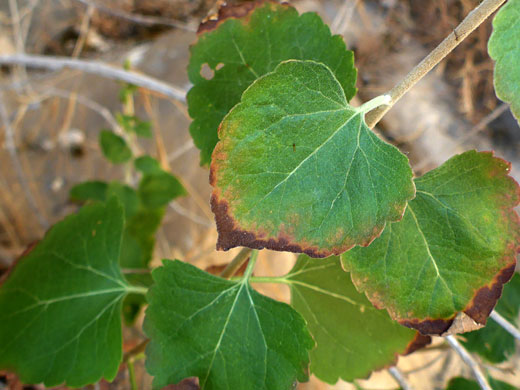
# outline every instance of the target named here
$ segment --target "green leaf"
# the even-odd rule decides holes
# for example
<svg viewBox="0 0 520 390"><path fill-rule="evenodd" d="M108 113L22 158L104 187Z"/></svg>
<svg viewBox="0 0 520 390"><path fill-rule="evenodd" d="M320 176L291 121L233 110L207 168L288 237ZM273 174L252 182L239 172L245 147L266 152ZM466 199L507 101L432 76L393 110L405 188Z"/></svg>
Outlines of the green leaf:
<svg viewBox="0 0 520 390"><path fill-rule="evenodd" d="M176 177L165 171L155 172L144 175L139 185L138 192L141 201L144 206L149 208L153 208L165 206L176 197L186 195L186 191L180 182Z"/></svg>
<svg viewBox="0 0 520 390"><path fill-rule="evenodd" d="M160 172L162 171L162 169L158 161L152 157L147 155L134 159L134 165L136 169L137 170L144 174L148 174Z"/></svg>
<svg viewBox="0 0 520 390"><path fill-rule="evenodd" d="M119 124L124 130L128 132L132 132L139 136L143 137L148 138L152 137L152 127L151 123L147 121L143 121L134 115L128 115L120 113L116 115L116 119Z"/></svg>
<svg viewBox="0 0 520 390"><path fill-rule="evenodd" d="M280 62L291 59L312 60L323 63L333 70L349 101L356 93L355 85L357 74L354 64L353 53L347 49L341 35L331 36L329 27L314 13L299 15L294 8L286 4L282 5L269 1L259 7L259 2L252 2L231 6L225 6L219 11L219 21L211 20L200 26L198 43L191 47L191 55L188 71L189 78L193 85L187 96L190 116L194 119L189 129L196 145L201 151L201 165L209 164L213 150L218 140L217 132L219 124L232 107L239 103L242 93L256 79L274 70ZM205 63L214 71L214 77L208 80L200 74Z"/></svg>
<svg viewBox="0 0 520 390"><path fill-rule="evenodd" d="M131 187L117 181L111 181L107 189L106 200L113 196L117 198L121 203L125 212L126 219L130 218L138 212L139 206L139 198L136 191Z"/></svg>
<svg viewBox="0 0 520 390"><path fill-rule="evenodd" d="M90 200L105 201L107 197L108 185L106 182L100 181L87 181L78 184L72 187L69 192L69 196L71 200L80 202L84 202Z"/></svg>
<svg viewBox="0 0 520 390"><path fill-rule="evenodd" d="M101 130L99 137L99 142L103 153L106 158L113 163L118 164L126 162L132 158L132 153L126 142L123 138L108 130Z"/></svg>
<svg viewBox="0 0 520 390"><path fill-rule="evenodd" d="M373 371L388 366L395 362L398 354L405 354L423 346L431 341L429 337L421 336L417 332L402 326L391 319L385 311L375 309L363 294L357 293L348 273L343 271L338 256L325 259L312 259L302 254L293 268L285 278L291 289L291 304L304 318L317 345L310 355L310 372L327 383L334 384L340 379L351 381L358 378L365 378Z"/></svg>
<svg viewBox="0 0 520 390"><path fill-rule="evenodd" d="M340 254L355 245L368 245L383 229L387 221L396 221L401 219L407 200L412 199L415 191L408 159L393 146L382 141L365 125L364 116L368 106L357 108L349 106L342 87L328 67L312 61L291 61L280 64L274 72L260 78L243 94L242 101L226 117L220 127L220 141L215 149L211 166L210 181L214 188L211 201L219 233L217 248L226 250L236 246L303 252L313 257L325 257L332 254Z"/></svg>
<svg viewBox="0 0 520 390"><path fill-rule="evenodd" d="M118 265L123 223L123 210L116 200L112 199L107 204L99 203L86 206L77 214L68 217L54 226L34 249L21 258L0 288L0 367L15 371L24 383L44 383L48 386L55 386L65 382L70 386L77 387L96 382L103 377L110 381L116 376L122 357L121 304L124 297L131 289L121 274Z"/></svg>
<svg viewBox="0 0 520 390"><path fill-rule="evenodd" d="M466 342L462 342L469 351L477 353L492 363L500 363L506 361L515 351L515 340L513 336L506 331L491 318L490 318L484 328L464 335ZM499 300L495 310L505 318L512 323L516 323L520 309L520 275L515 274L509 283L504 285L502 296Z"/></svg>
<svg viewBox="0 0 520 390"><path fill-rule="evenodd" d="M511 104L511 109L514 115L520 123L520 26L518 22L520 16L520 0L509 0L499 11L496 15L493 21L493 31L488 44L488 50L491 57L496 61L494 73L494 81L496 93L499 99Z"/></svg>
<svg viewBox="0 0 520 390"><path fill-rule="evenodd" d="M481 390L480 385L476 381L467 379L462 377L457 377L451 379L448 384L447 390ZM517 390L516 387L502 381L496 380L490 377L489 379L489 383L493 390Z"/></svg>
<svg viewBox="0 0 520 390"><path fill-rule="evenodd" d="M314 344L300 315L289 306L261 295L251 288L246 277L237 283L213 276L191 265L178 261L163 261L163 267L153 270L154 285L147 296L149 304L146 314L144 329L150 340L147 352L147 369L154 377L154 389L177 383L190 376L198 376L201 389L212 390L229 389L268 390L286 390L292 388L294 381L308 381L307 365L309 360L308 351Z"/></svg>
<svg viewBox="0 0 520 390"><path fill-rule="evenodd" d="M503 284L511 278L515 268L519 239L519 219L513 208L519 203L519 189L517 183L508 175L510 164L488 153L470 151L452 158L440 167L415 180L418 196L409 203L402 221L388 226L380 237L367 248L356 248L342 256L342 262L345 269L350 270L357 289L365 293L374 305L386 308L392 317L407 326L413 327L425 334L441 334L447 330L459 312L463 312L479 324L484 324L501 293Z"/></svg>
<svg viewBox="0 0 520 390"><path fill-rule="evenodd" d="M71 190L71 195L75 199L84 201L88 200L105 201L111 196L116 196L123 206L125 213L125 227L122 239L120 262L122 268L135 271L143 271L148 270L149 263L152 257L155 245L155 235L160 226L165 213L165 208L163 203L185 193L177 190L177 180L172 181L170 175L162 170L156 160L148 156L144 156L135 160L136 169L140 170L145 173L157 174L159 179L166 177L166 186L153 180L146 183L150 178L145 174L143 178L145 184L139 194L132 188L119 182L114 181L109 184L102 182L89 182L80 184ZM132 324L145 300L141 294L131 294L125 298L123 311L126 324ZM152 282L150 274L135 273L127 275L128 281L133 285L148 287Z"/></svg>

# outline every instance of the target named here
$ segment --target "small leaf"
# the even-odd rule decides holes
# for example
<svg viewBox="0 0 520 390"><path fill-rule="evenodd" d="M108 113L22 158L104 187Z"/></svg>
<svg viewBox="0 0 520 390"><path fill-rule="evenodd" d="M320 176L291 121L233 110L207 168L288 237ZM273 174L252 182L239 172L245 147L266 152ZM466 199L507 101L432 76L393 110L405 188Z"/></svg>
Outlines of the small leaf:
<svg viewBox="0 0 520 390"><path fill-rule="evenodd" d="M162 169L158 161L150 156L146 155L135 159L134 163L136 170L140 171L140 172L145 174L154 173L162 171Z"/></svg>
<svg viewBox="0 0 520 390"><path fill-rule="evenodd" d="M66 382L68 386L78 387L97 382L103 377L110 381L116 376L122 357L121 303L129 288L118 267L120 245L123 228L123 211L117 200L113 199L106 204L98 203L83 207L77 215L72 215L55 225L35 248L18 261L0 288L0 367L15 371L24 383L43 383L50 387Z"/></svg>
<svg viewBox="0 0 520 390"><path fill-rule="evenodd" d="M121 203L123 207L125 214L126 220L136 214L139 208L139 199L136 191L131 187L117 181L111 181L107 189L106 200L113 196L117 198Z"/></svg>
<svg viewBox="0 0 520 390"><path fill-rule="evenodd" d="M311 373L327 383L334 384L340 379L351 381L358 378L365 378L373 371L394 364L398 354L406 354L429 343L431 339L400 325L391 319L385 311L375 309L363 294L357 293L348 273L343 271L338 256L325 259L312 259L302 254L293 268L286 277L291 289L291 304L304 318L317 346L310 354L311 366Z"/></svg>
<svg viewBox="0 0 520 390"><path fill-rule="evenodd" d="M211 166L210 181L214 188L211 201L219 234L217 248L226 250L236 246L303 252L313 257L323 257L344 252L355 245L367 245L383 231L386 221L400 221L408 200L413 198L415 190L409 160L393 146L382 141L364 123L364 107L356 108L349 106L342 87L327 66L311 61L288 61L279 65L274 72L260 78L243 94L242 101L226 117L220 127L220 141L215 149Z"/></svg>
<svg viewBox="0 0 520 390"><path fill-rule="evenodd" d="M119 124L124 130L128 132L132 132L139 136L143 137L148 138L152 137L152 127L151 123L147 121L143 121L134 115L119 114L116 115L116 119Z"/></svg>
<svg viewBox="0 0 520 390"><path fill-rule="evenodd" d="M70 189L69 195L70 199L74 201L83 202L91 200L101 201L105 201L107 197L108 183L100 181L87 181L78 184L74 186Z"/></svg>
<svg viewBox="0 0 520 390"><path fill-rule="evenodd" d="M147 369L154 377L154 388L160 388L169 384L175 384L188 377L195 376L199 378L200 388L208 390L232 389L265 390L286 390L292 388L294 381L308 381L307 365L309 360L308 351L314 344L300 315L289 306L261 295L251 288L246 278L236 283L213 276L191 265L178 261L164 261L163 266L153 271L154 285L149 292L144 329L151 341L147 349Z"/></svg>
<svg viewBox="0 0 520 390"><path fill-rule="evenodd" d="M101 130L99 138L99 142L103 153L106 158L113 163L118 164L126 162L132 158L132 153L130 149L127 145L125 140L121 137L108 130Z"/></svg>
<svg viewBox="0 0 520 390"><path fill-rule="evenodd" d="M477 353L492 363L500 363L506 361L515 351L515 341L514 337L499 325L491 318L489 318L486 325L483 329L474 332L466 333L464 336L467 342L463 342L465 346L469 351ZM495 310L514 325L516 323L520 309L520 275L515 274L509 283L504 285L502 296L499 300Z"/></svg>
<svg viewBox="0 0 520 390"><path fill-rule="evenodd" d="M511 104L511 108L512 112L520 124L520 67L519 63L520 53L520 25L518 22L520 15L520 0L509 0L498 12L493 21L493 31L488 44L488 50L491 57L496 61L494 73L494 80L496 93L499 99Z"/></svg>
<svg viewBox="0 0 520 390"><path fill-rule="evenodd" d="M447 390L481 390L481 387L476 381L467 379L462 377L457 377L451 379L448 384ZM494 379L490 377L489 379L489 383L493 390L517 390L516 387L509 384L505 382Z"/></svg>
<svg viewBox="0 0 520 390"><path fill-rule="evenodd" d="M164 171L160 172L156 172L144 175L139 185L138 192L141 201L144 206L149 208L153 208L165 206L172 200L175 198L186 194L186 191L178 179L169 173Z"/></svg>
<svg viewBox="0 0 520 390"><path fill-rule="evenodd" d="M190 132L196 145L201 151L201 166L210 162L212 152L218 140L217 132L219 124L232 107L239 103L242 93L256 79L274 70L280 62L291 59L312 60L323 63L333 69L336 77L340 82L348 101L354 96L357 72L354 66L353 52L346 49L342 36L336 35L332 36L329 28L315 12L299 15L293 7L273 1L257 2L259 1L221 7L219 14L219 19L206 22L200 26L198 43L191 47L191 56L188 68L189 79L194 85L187 95L190 116L194 119L190 127ZM209 80L200 75L204 64L208 64L215 76Z"/></svg>
<svg viewBox="0 0 520 390"><path fill-rule="evenodd" d="M424 334L441 334L448 329L459 312L463 312L479 324L485 324L488 316L501 294L503 285L512 277L515 267L520 235L519 220L514 208L520 200L518 184L508 175L510 164L488 153L470 151L452 158L440 167L415 180L418 196L409 203L402 221L388 226L380 237L367 248L356 248L342 256L343 267L351 272L352 278L358 290L365 292L375 307L386 308L392 317L404 325L416 328Z"/></svg>

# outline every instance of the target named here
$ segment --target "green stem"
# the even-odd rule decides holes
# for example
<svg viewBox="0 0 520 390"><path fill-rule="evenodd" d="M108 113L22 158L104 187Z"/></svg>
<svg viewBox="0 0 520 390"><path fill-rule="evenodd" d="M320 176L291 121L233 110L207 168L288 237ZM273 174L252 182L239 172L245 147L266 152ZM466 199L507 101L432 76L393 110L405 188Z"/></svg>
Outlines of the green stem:
<svg viewBox="0 0 520 390"><path fill-rule="evenodd" d="M220 275L223 279L224 278L228 279L233 276L248 259L253 249L247 248L243 248L238 254L232 261L232 262L227 265Z"/></svg>
<svg viewBox="0 0 520 390"><path fill-rule="evenodd" d="M250 280L252 274L257 260L258 252L256 250L252 252L248 265L244 274L244 280Z"/></svg>
<svg viewBox="0 0 520 390"><path fill-rule="evenodd" d="M131 390L138 390L137 381L136 382L135 372L134 361L135 360L131 359L127 362L127 366L129 374L129 378L131 386Z"/></svg>
<svg viewBox="0 0 520 390"><path fill-rule="evenodd" d="M373 128L390 108L409 90L436 66L442 60L452 51L472 32L500 7L506 0L484 0L481 4L468 14L464 20L455 28L451 34L447 37L429 54L400 82L388 92L392 99L390 105L381 106L368 114L366 120L368 127Z"/></svg>
<svg viewBox="0 0 520 390"><path fill-rule="evenodd" d="M142 295L146 295L148 291L148 288L139 286L135 286L129 285L126 289L128 293L133 293Z"/></svg>
<svg viewBox="0 0 520 390"><path fill-rule="evenodd" d="M275 283L280 284L278 283L286 284L290 284L289 280L283 277L252 277L248 280L252 283Z"/></svg>
<svg viewBox="0 0 520 390"><path fill-rule="evenodd" d="M386 106L390 104L392 100L391 96L387 94L383 95L381 95L374 98L358 107L357 110L365 114L374 109L382 106Z"/></svg>

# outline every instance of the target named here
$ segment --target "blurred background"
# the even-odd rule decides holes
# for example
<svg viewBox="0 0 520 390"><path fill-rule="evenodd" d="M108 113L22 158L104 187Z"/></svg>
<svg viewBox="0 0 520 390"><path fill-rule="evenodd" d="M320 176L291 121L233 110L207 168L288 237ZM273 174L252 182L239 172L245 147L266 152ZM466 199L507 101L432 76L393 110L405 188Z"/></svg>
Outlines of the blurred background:
<svg viewBox="0 0 520 390"><path fill-rule="evenodd" d="M41 238L49 226L79 208L68 200L69 187L82 181L95 179L106 180L124 177L123 169L106 163L96 143L100 129L115 127L114 113L122 109L118 96L122 83L73 70L45 71L19 66L0 66L0 244L0 275L29 244ZM186 91L190 88L186 72L190 45L196 41L196 29L202 19L216 10L222 1L212 0L0 0L0 54L24 53L98 60L119 66L128 63L132 69L159 79ZM386 115L378 127L379 131L408 155L418 176L440 164L454 154L471 149L494 150L497 155L512 162L512 175L518 180L520 176L520 129L506 106L495 97L492 78L493 63L487 54L487 41L492 29L489 19L410 92ZM336 33L343 35L348 47L354 51L359 72L357 105L387 91L447 35L478 4L479 0L296 0L291 2L300 12L317 11ZM136 92L135 107L137 115L153 124L154 138L139 141L139 148L151 154L182 180L190 195L170 204L164 223L158 234L153 264L158 265L162 258L178 258L203 268L227 263L237 252L215 252L216 230L209 204L208 169L199 166L199 155L188 132L190 121L185 104L141 88ZM416 389L444 389L447 380L457 375L472 376L458 357L437 339L432 347L399 360L398 366ZM299 389L387 389L399 387L384 369L355 384L339 383L334 386L324 384L314 378ZM262 251L256 275L279 275L288 271L294 262L294 255ZM495 377L520 385L520 353L508 362L488 368ZM113 384L101 382L91 389L129 389L128 372L123 368ZM125 330L125 351L134 348L144 337L138 327ZM284 301L289 298L284 286L259 287L263 292ZM0 373L0 389L23 389L14 377ZM136 370L141 389L149 389L151 381L140 361ZM189 382L182 389L194 388Z"/></svg>

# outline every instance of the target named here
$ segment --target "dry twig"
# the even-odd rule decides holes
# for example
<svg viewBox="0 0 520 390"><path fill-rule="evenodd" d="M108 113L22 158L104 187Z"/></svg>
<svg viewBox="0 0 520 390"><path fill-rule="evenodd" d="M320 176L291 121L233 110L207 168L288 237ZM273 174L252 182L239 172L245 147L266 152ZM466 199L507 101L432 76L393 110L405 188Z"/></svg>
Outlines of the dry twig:
<svg viewBox="0 0 520 390"><path fill-rule="evenodd" d="M131 71L127 71L121 68L98 61L92 61L59 57L19 54L0 56L0 64L5 65L23 65L29 67L41 68L53 70L60 70L64 68L68 68L78 70L103 77L121 81L147 89L155 91L166 96L180 101L185 102L186 91L179 87L173 86L146 75Z"/></svg>

